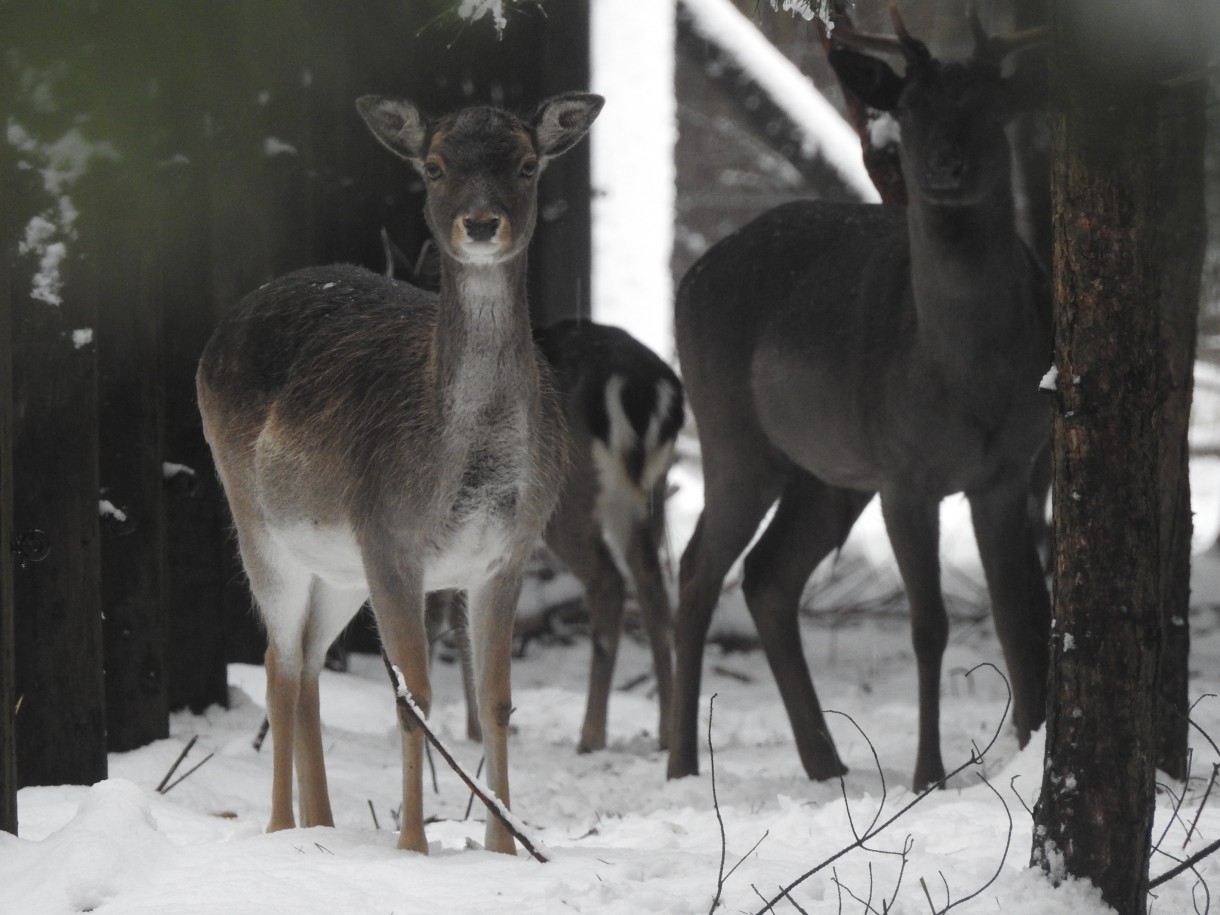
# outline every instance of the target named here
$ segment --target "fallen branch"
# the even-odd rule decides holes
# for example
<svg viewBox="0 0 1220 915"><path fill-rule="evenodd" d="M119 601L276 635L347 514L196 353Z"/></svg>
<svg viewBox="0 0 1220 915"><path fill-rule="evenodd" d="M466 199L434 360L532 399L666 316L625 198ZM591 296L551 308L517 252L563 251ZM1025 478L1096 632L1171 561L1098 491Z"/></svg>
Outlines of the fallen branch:
<svg viewBox="0 0 1220 915"><path fill-rule="evenodd" d="M198 736L194 735L188 742L173 763L161 781L155 789L157 793L164 794L169 789L165 787L169 781L190 751L198 740Z"/></svg>
<svg viewBox="0 0 1220 915"><path fill-rule="evenodd" d="M1190 869L1201 860L1220 850L1220 840L1216 840L1172 869L1150 881L1149 886L1150 890L1170 880L1186 870Z"/></svg>
<svg viewBox="0 0 1220 915"><path fill-rule="evenodd" d="M426 738L467 786L484 803L490 814L498 818L512 836L539 862L545 863L549 860L537 849L505 806L492 792L467 774L445 746L428 726L422 712L412 698L401 670L391 663L383 650L382 655L391 682L394 686L398 707L423 733Z"/></svg>

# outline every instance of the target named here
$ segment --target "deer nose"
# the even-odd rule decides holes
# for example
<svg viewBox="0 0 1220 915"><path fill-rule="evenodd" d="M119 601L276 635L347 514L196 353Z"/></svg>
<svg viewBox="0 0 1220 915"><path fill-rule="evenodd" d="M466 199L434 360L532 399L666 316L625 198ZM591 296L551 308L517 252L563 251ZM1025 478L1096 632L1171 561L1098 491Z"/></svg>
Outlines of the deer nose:
<svg viewBox="0 0 1220 915"><path fill-rule="evenodd" d="M497 234L501 219L494 217L480 219L467 217L462 221L468 236L472 241L489 241Z"/></svg>
<svg viewBox="0 0 1220 915"><path fill-rule="evenodd" d="M965 159L960 149L953 146L947 146L935 150L930 157L930 176L942 182L949 183L955 183L963 177L966 167Z"/></svg>

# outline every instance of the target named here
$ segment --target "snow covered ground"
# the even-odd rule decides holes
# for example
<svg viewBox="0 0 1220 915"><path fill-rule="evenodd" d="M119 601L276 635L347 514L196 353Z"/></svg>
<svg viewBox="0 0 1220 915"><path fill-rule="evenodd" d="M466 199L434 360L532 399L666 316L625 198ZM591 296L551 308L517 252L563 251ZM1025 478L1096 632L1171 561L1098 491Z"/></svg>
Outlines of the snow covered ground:
<svg viewBox="0 0 1220 915"><path fill-rule="evenodd" d="M263 671L243 664L230 667L231 709L173 716L170 739L110 759L110 780L90 787L26 788L19 795L20 837L0 833L0 915L206 915L361 915L594 913L605 915L708 913L724 870L722 912L757 912L782 887L852 843L854 832L908 804L915 746L914 667L905 615L892 598L899 584L875 505L862 517L835 566L816 573L804 626L805 647L824 706L852 717L831 716L831 727L850 772L842 783L810 783L800 772L789 726L762 654L709 649L705 658L703 724L716 694L710 738L715 748L715 784L704 748L701 776L668 783L656 740L656 707L647 649L633 638L623 641L610 713L610 747L583 757L574 752L584 704L589 644L579 636L570 645L534 643L514 665L515 734L509 748L514 810L552 858L547 864L481 852L482 817L456 776L438 764L436 790L428 798L430 856L396 851L392 811L400 801L400 766L392 693L378 658L357 657L349 674L324 673L322 688L326 749L337 827L263 834L269 811L271 753L251 746L263 717ZM944 574L955 617L943 680L943 748L952 768L1000 733L983 764L921 802L880 835L791 890L791 899L807 912L937 913L996 879L956 911L1013 915L1100 915L1107 910L1092 887L1073 882L1055 889L1027 866L1042 757L1040 737L1021 752L1004 721L1004 684L983 662L1000 663L963 502L950 498L942 510ZM651 164L614 153L612 106L598 124L612 144L594 155L599 187L599 318L627 326L665 352L670 290L666 250L672 182L667 163L673 128L648 119L673 118L666 63L639 49L659 20L655 6L633 0L596 0L604 39L595 52L595 81L626 119L625 143L652 137ZM1220 836L1220 800L1204 807L1193 839L1182 845L1218 756L1208 741L1197 739L1190 782L1166 785L1158 804L1156 873ZM1220 559L1200 551L1196 564L1191 687L1194 697L1220 693ZM467 741L457 667L438 663L432 724L468 770L477 768L481 748ZM1203 551L1220 530L1220 460L1195 464L1196 544ZM681 487L671 503L673 555L685 544L702 501L696 464L688 459L672 476ZM1157 890L1151 911L1171 915L1203 909L1203 891L1189 874ZM749 633L739 593L730 586L714 626L721 633ZM199 738L179 771L212 757L164 795L155 789L187 743ZM1220 699L1202 699L1194 715L1204 731L1220 741ZM1198 868L1212 888L1220 889L1220 857ZM634 25L623 18L634 9L647 19ZM979 782L980 770L1000 794Z"/></svg>
<svg viewBox="0 0 1220 915"><path fill-rule="evenodd" d="M716 893L722 848L706 748L699 777L667 782L664 755L656 750L656 709L646 647L625 639L611 705L609 749L580 757L574 751L583 708L589 643L581 637L569 645L533 643L514 667L515 732L510 751L514 809L553 859L547 864L480 851L483 811L468 810L468 792L438 758L437 791L428 795L430 857L396 851L392 815L401 791L392 693L379 659L359 655L350 674L325 673L322 685L326 748L337 827L264 834L271 780L269 744L258 753L251 746L263 716L263 672L258 666L231 666L232 709L174 715L171 738L110 759L110 780L91 787L26 788L20 792L20 838L0 834L0 912L11 915L175 913L179 915L490 913L501 915L578 912L618 915L708 912ZM838 562L840 591L823 571L804 625L805 646L825 706L850 715L875 746L882 770L875 768L870 747L847 719L832 715L831 726L850 771L843 784L809 782L800 772L787 721L762 654L709 650L705 659L704 726L712 693L716 791L725 835L726 870L742 862L723 883L723 912L755 912L784 885L853 842L851 818L859 829L907 804L915 744L914 671L905 615L877 601L894 586L878 519L866 514ZM965 671L1000 657L990 625L963 596L945 662L943 723L946 764L952 768L1001 731L980 770L971 769L912 809L863 849L851 852L792 891L792 899L808 912L868 912L860 898L898 915L930 912L921 879L938 910L998 877L957 911L1017 915L1096 915L1108 911L1093 888L1075 882L1055 889L1027 865L1042 753L1040 738L1021 752L1002 716L1005 690L994 670ZM1220 836L1220 803L1209 802L1185 851L1182 843L1218 757L1200 738L1189 784L1167 784L1159 799L1157 834L1166 853L1183 857ZM1220 561L1204 553L1196 561L1192 695L1220 693ZM481 748L466 740L457 666L438 662L434 726L467 769L477 768ZM960 504L946 504L948 576L965 594L978 579ZM1220 524L1220 461L1196 462L1197 544L1211 543ZM1152 912L1191 913L1196 879L1186 875L1157 890ZM698 477L687 471L675 505L675 547L681 545L698 501ZM200 738L178 772L214 753L199 770L163 795L155 789L191 736ZM1220 740L1220 699L1202 700L1195 715L1204 730ZM737 592L728 592L720 629L748 626ZM1213 889L1220 888L1220 858L1199 867ZM1185 786L1186 800L1175 820L1172 805ZM910 843L907 864L891 853ZM1158 854L1154 874L1173 864ZM978 780L984 772L1000 797Z"/></svg>

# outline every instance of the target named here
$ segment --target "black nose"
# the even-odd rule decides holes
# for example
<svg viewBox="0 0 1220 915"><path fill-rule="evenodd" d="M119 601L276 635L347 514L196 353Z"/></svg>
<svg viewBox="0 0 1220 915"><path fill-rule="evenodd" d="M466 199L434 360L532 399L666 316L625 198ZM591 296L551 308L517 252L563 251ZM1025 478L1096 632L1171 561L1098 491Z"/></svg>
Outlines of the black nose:
<svg viewBox="0 0 1220 915"><path fill-rule="evenodd" d="M495 217L483 219L465 218L463 222L468 237L474 241L490 241L495 235L501 221Z"/></svg>

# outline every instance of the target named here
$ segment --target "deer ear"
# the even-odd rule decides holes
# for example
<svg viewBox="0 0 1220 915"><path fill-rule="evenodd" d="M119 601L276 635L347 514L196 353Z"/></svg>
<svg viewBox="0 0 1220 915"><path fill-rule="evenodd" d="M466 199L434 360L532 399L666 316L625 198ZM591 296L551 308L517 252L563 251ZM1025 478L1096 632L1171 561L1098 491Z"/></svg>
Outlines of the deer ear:
<svg viewBox="0 0 1220 915"><path fill-rule="evenodd" d="M397 155L414 163L420 162L424 157L428 128L427 120L414 104L406 100L372 95L359 97L356 103L359 112L375 137L385 146Z"/></svg>
<svg viewBox="0 0 1220 915"><path fill-rule="evenodd" d="M532 125L538 152L543 159L555 157L570 149L586 134L604 104L604 98L600 95L581 93L567 93L552 98L542 103L533 118Z"/></svg>
<svg viewBox="0 0 1220 915"><path fill-rule="evenodd" d="M905 85L905 80L897 75L886 63L874 57L845 48L833 48L828 55L829 62L844 86L870 107L882 111L893 111L897 106L899 98Z"/></svg>

